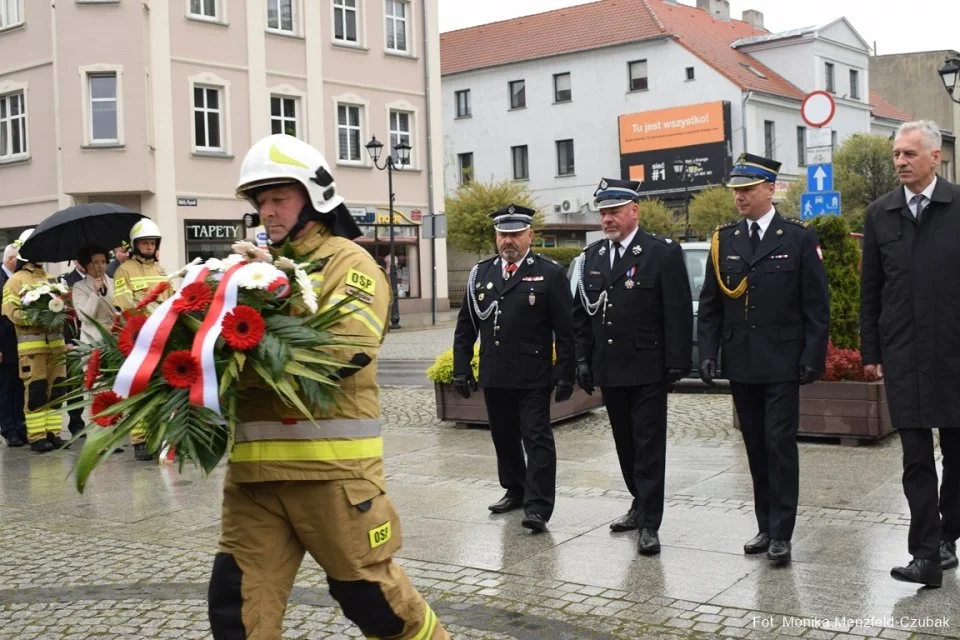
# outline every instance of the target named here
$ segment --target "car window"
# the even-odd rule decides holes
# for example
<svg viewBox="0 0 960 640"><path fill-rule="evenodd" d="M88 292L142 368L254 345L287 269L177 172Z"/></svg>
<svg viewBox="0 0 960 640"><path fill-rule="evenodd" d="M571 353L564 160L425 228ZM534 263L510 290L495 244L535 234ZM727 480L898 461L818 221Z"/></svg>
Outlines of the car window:
<svg viewBox="0 0 960 640"><path fill-rule="evenodd" d="M687 271L693 300L698 300L707 272L707 268L708 250L694 249L688 249L683 251L684 259Z"/></svg>

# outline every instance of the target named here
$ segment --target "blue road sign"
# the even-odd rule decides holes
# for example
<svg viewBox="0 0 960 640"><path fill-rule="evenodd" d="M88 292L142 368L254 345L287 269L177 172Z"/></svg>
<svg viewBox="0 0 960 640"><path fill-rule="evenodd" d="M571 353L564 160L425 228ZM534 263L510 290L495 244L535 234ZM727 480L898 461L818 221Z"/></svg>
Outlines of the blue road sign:
<svg viewBox="0 0 960 640"><path fill-rule="evenodd" d="M807 166L807 191L816 193L829 192L833 191L833 164L816 164Z"/></svg>
<svg viewBox="0 0 960 640"><path fill-rule="evenodd" d="M801 195L801 219L810 219L824 215L829 215L840 216L841 210L841 192L831 191L820 193L806 193Z"/></svg>

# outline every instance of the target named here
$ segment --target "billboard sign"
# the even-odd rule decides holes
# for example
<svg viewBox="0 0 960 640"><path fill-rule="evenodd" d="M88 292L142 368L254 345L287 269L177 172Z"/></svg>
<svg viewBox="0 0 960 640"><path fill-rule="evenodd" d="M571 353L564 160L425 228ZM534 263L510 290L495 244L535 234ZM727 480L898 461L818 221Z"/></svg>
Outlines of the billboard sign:
<svg viewBox="0 0 960 640"><path fill-rule="evenodd" d="M641 181L640 194L646 196L657 196L682 192L685 186L695 191L711 185L724 183L730 167L730 103L725 101L712 102L623 115L619 117L621 178ZM691 179L685 184L674 169L676 161L698 164L700 169L690 172Z"/></svg>

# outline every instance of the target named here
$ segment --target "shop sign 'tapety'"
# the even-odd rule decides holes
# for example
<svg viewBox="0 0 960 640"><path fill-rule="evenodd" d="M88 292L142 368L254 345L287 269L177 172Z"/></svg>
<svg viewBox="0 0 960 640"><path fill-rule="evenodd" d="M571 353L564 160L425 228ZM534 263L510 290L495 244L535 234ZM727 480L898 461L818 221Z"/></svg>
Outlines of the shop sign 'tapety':
<svg viewBox="0 0 960 640"><path fill-rule="evenodd" d="M186 223L186 240L236 240L243 237L241 225L237 224L219 224L215 223L197 224Z"/></svg>

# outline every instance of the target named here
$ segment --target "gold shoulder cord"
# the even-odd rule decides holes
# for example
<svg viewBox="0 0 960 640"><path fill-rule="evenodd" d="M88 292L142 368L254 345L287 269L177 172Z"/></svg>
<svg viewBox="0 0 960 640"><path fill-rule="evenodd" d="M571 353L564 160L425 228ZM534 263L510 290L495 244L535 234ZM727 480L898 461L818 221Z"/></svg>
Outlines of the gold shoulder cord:
<svg viewBox="0 0 960 640"><path fill-rule="evenodd" d="M713 265L717 282L722 292L729 297L736 299L741 297L747 292L748 286L747 277L744 277L735 289L730 289L724 282L720 273L719 258L719 250L720 246L719 235L719 230L715 230L711 240L711 249ZM749 302L749 293L745 299L745 316L747 311Z"/></svg>

